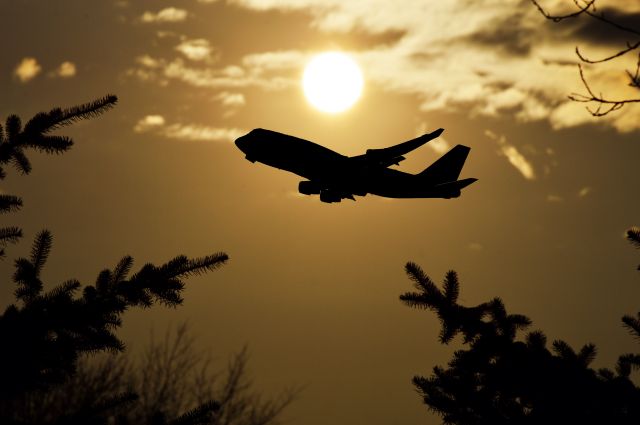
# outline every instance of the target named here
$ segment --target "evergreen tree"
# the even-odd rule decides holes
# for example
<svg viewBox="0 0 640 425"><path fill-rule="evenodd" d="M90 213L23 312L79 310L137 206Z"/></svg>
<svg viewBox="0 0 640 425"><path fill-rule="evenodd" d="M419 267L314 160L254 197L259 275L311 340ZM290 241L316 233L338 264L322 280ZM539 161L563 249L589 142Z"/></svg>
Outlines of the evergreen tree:
<svg viewBox="0 0 640 425"><path fill-rule="evenodd" d="M81 120L96 117L114 106L117 101L117 97L113 95L108 95L92 102L66 109L55 108L48 112L38 113L23 126L20 118L16 115L12 115L7 118L4 130L0 124L0 181L6 177L5 166L10 165L23 175L29 174L32 168L30 162L25 154L25 150L31 149L51 154L61 154L70 149L74 142L68 137L49 134L53 131ZM11 226L0 228L0 257L5 257L5 248L8 243L15 243L23 236L20 227ZM0 213L14 212L22 207L22 199L16 196L0 194Z"/></svg>
<svg viewBox="0 0 640 425"><path fill-rule="evenodd" d="M442 344L449 344L457 335L461 335L463 348L455 351L447 367L435 366L431 377L415 376L412 381L427 407L441 416L443 423L461 425L540 424L640 424L640 389L630 378L631 370L640 368L640 354L625 354L620 356L614 369L594 369L589 366L596 356L595 345L587 344L577 351L564 341L556 340L548 348L546 336L540 330L525 332L531 325L530 319L520 314L509 314L500 298L469 307L457 303L461 284L455 271L447 272L441 289L416 264L409 262L405 268L417 291L400 295L401 301L411 307L435 311L441 325L439 339ZM623 324L635 337L640 338L640 312L635 316L623 316ZM640 248L640 229L634 228L627 232L628 241Z"/></svg>
<svg viewBox="0 0 640 425"><path fill-rule="evenodd" d="M117 352L124 350L124 345L114 332L121 326L123 313L131 307L146 308L158 303L174 307L182 303L181 294L185 278L216 269L227 261L228 256L222 252L194 259L178 256L162 265L145 264L132 275L133 259L127 255L112 269L106 269L100 272L94 284L83 286L78 280L69 280L45 292L41 273L52 247L53 238L49 231L43 230L36 237L29 257L15 260L14 282L16 303L9 305L0 316L0 424L21 423L14 413L14 406L35 394L49 391L73 378L76 372L80 356L108 351ZM10 164L22 174L31 172L31 165L24 151L29 149L58 154L66 151L74 144L70 138L51 134L51 132L80 120L96 117L115 105L117 96L109 95L90 103L66 109L56 108L46 113L37 114L23 126L19 117L13 114L7 119L5 128L0 127L0 180L6 176L5 167ZM70 413L58 420L60 424L79 424L106 423L109 411L135 401L139 397L131 392L124 392L94 400L82 410ZM219 403L208 401L177 417L169 418L159 412L153 419L154 424L182 424L209 423L219 408ZM5 255L5 244L15 242L23 235L19 227L5 227L0 230L0 255ZM16 196L0 195L0 212L5 213L17 210L22 206L22 200Z"/></svg>

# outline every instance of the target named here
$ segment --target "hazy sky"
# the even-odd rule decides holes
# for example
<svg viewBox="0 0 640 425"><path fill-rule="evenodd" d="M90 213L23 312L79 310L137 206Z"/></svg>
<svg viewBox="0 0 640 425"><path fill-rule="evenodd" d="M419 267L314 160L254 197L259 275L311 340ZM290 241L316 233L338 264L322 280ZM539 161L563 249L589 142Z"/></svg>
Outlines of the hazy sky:
<svg viewBox="0 0 640 425"><path fill-rule="evenodd" d="M112 267L124 254L132 254L139 264L164 261L179 253L196 256L222 250L231 256L229 264L214 273L189 281L183 308L128 313L122 333L131 346L142 345L149 330L188 319L203 345L211 348L223 365L228 355L248 343L255 385L268 394L299 383L307 387L285 415L291 424L437 424L409 382L414 374L429 374L432 367L446 362L455 347L437 344L438 322L433 314L401 306L398 295L412 288L402 269L407 260L418 262L433 279L441 280L449 268L460 272L463 302L473 304L500 295L510 311L528 315L551 339L562 338L577 346L592 341L600 348L596 366L612 366L618 355L638 347L620 325L620 317L640 308L639 254L622 238L625 229L640 222L639 177L640 109L630 106L597 121L566 95L582 90L574 52L576 44L593 57L607 56L626 42L584 18L556 25L544 19L528 0L445 1L321 0L174 0L170 1L0 0L2 52L0 59L0 118L14 112L27 119L38 111L85 102L110 92L120 96L118 107L103 116L63 130L77 142L71 152L59 157L34 156L33 173L25 178L12 171L0 189L24 197L23 211L2 218L8 224L22 224L26 237L0 266L3 277L11 274L12 258L26 253L36 232L45 227L54 232L54 247L45 276L53 284L74 276L90 284L103 267ZM460 143L473 148L461 176L480 179L455 200L387 200L371 196L329 205L297 194L298 176L247 161L231 140L257 126L307 138L348 155L395 144L443 126L446 144L430 144L412 153L399 169L416 173L437 158L439 150ZM338 115L322 114L306 102L299 83L304 65L314 53L341 48L358 60L365 78L365 92L353 109ZM624 66L634 67L635 57L586 71L591 83L613 98L633 94L625 84ZM640 7L624 0L601 2L613 13L628 12L624 22L640 26ZM0 290L1 305L9 304L13 289L7 282Z"/></svg>

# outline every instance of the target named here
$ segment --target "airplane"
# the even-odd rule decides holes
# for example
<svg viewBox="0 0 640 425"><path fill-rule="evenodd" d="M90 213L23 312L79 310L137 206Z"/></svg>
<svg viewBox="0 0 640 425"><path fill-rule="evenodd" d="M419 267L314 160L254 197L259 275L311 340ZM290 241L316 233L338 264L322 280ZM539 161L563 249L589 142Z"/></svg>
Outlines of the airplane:
<svg viewBox="0 0 640 425"><path fill-rule="evenodd" d="M378 149L368 149L365 154L349 157L307 140L274 131L258 128L235 140L235 144L246 155L246 159L253 163L257 161L276 168L291 172L306 179L299 183L298 190L303 195L320 195L321 202L330 203L340 202L344 199L355 200L354 196L365 196L369 194L391 198L456 198L460 196L460 190L478 180L474 178L457 179L470 150L467 146L457 145L420 173L414 175L389 168L405 159L404 155L434 139L441 135L444 129L440 129L394 146Z"/></svg>

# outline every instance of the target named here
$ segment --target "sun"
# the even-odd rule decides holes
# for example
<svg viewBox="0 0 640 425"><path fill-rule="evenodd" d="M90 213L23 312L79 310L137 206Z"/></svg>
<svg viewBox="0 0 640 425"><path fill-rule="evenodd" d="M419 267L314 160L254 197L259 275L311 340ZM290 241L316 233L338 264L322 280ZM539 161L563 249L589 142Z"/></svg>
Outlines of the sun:
<svg viewBox="0 0 640 425"><path fill-rule="evenodd" d="M360 97L364 84L362 74L358 65L352 58L342 52L327 52L314 56L306 66L303 75L303 87L306 98L316 108L327 113L340 113L351 107Z"/></svg>

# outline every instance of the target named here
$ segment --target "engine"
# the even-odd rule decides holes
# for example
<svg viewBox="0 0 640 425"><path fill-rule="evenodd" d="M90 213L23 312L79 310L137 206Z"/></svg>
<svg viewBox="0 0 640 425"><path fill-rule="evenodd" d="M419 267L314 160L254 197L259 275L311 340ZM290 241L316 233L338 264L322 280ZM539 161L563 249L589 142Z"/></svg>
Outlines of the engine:
<svg viewBox="0 0 640 425"><path fill-rule="evenodd" d="M446 199L457 198L461 195L461 191L458 189L444 195L443 198Z"/></svg>
<svg viewBox="0 0 640 425"><path fill-rule="evenodd" d="M320 194L321 192L321 187L315 183L310 181L301 181L299 184L299 191L301 194L310 195Z"/></svg>
<svg viewBox="0 0 640 425"><path fill-rule="evenodd" d="M329 203L341 202L343 195L338 192L333 191L324 189L320 193L320 199L322 202Z"/></svg>

